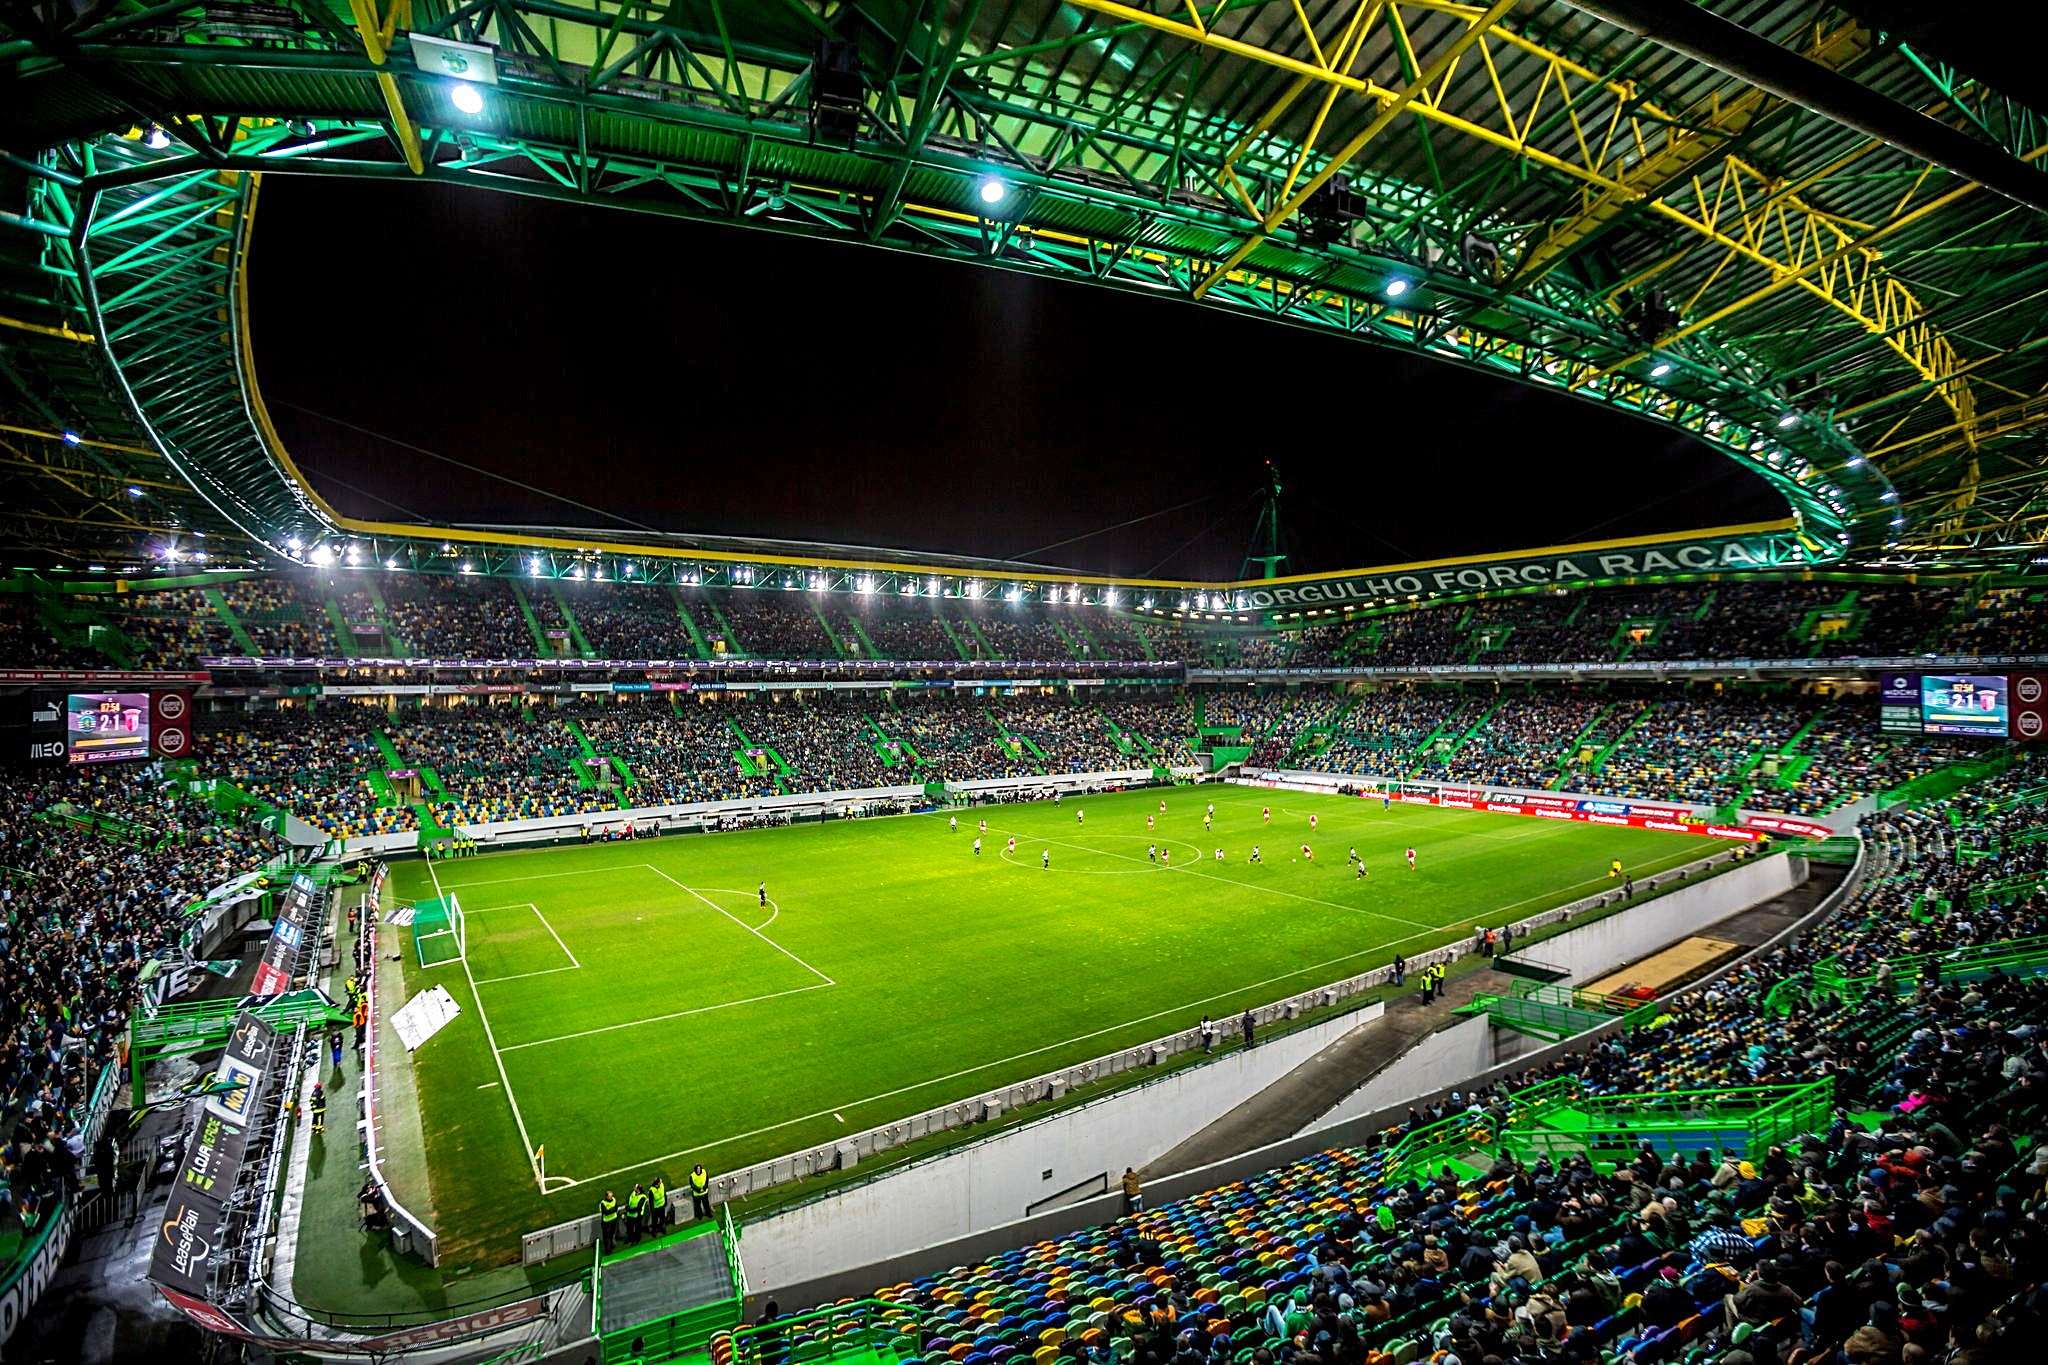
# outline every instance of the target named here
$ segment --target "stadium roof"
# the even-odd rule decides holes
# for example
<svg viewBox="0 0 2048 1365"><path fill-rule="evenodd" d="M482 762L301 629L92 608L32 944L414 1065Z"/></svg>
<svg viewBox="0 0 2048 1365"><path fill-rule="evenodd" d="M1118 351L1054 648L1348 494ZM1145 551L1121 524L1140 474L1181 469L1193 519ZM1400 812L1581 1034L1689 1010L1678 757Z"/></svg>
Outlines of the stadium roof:
<svg viewBox="0 0 2048 1365"><path fill-rule="evenodd" d="M203 526L218 556L304 553L352 524L305 484L270 428L253 376L242 274L262 174L417 177L910 250L1184 298L1519 377L1687 430L1785 494L1816 557L1985 564L2024 558L2048 529L2048 246L2041 115L1830 5L1783 0L1247 0L634 3L582 0L352 0L351 12L288 0L121 0L88 9L12 6L0 22L0 57L15 95L0 112L0 283L0 545L67 561L127 557ZM1352 414L1342 393L1297 392L1248 352L1184 373L1134 362L1129 380L1158 402L1264 404L1278 447L1366 424L1426 446L1428 417ZM432 245L376 237L304 244L305 268L353 272L372 291L380 253ZM390 314L390 364L411 363L413 328L453 300L373 300ZM598 288L592 318L631 309L629 290ZM417 527L422 543L471 533Z"/></svg>

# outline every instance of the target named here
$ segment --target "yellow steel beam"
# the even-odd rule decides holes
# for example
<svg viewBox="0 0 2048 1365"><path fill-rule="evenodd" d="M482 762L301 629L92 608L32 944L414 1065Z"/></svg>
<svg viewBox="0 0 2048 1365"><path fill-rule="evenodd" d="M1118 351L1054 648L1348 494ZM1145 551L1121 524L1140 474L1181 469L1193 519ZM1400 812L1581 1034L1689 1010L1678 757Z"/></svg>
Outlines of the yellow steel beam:
<svg viewBox="0 0 2048 1365"><path fill-rule="evenodd" d="M1428 94L1441 95L1440 85L1447 85L1462 57L1513 9L1518 0L1497 0L1469 23L1468 27L1435 55L1405 88L1379 99L1380 109L1321 169L1289 197L1282 190L1282 202L1267 212L1258 229L1246 238L1196 286L1193 297L1201 299L1216 282L1224 278L1279 226L1348 165L1352 159L1407 109ZM1307 146L1300 151L1288 180L1290 185L1308 152ZM1326 102L1313 131L1319 131L1331 101Z"/></svg>
<svg viewBox="0 0 2048 1365"><path fill-rule="evenodd" d="M78 332L62 324L55 327L0 315L0 326L11 328L74 342L91 343L96 341L96 337L89 333Z"/></svg>
<svg viewBox="0 0 2048 1365"><path fill-rule="evenodd" d="M417 131L404 107L401 89L393 73L384 69L393 37L403 21L409 27L411 0L394 0L389 14L380 15L375 0L350 0L350 6L357 30L372 64L380 68L375 75L395 136L408 167L415 174L424 174L423 149Z"/></svg>
<svg viewBox="0 0 2048 1365"><path fill-rule="evenodd" d="M1228 165L1225 177L1259 222L1257 228L1196 284L1196 298L1230 275L1266 237L1403 110L1576 180L1586 187L1577 235L1593 230L1594 218L1631 202L1770 272L1770 281L1662 342L1681 340L1789 287L1799 286L1872 332L1937 390L1959 419L1968 421L1973 401L1953 345L1929 322L1912 291L1894 278L1869 246L1977 188L1962 186L1859 236L1798 200L1797 213L1813 219L1813 240L1781 223L1778 237L1799 247L1790 257L1759 248L1765 217L1792 208L1776 201L1784 191L1747 166L1725 173L1717 183L1681 179L1701 205L1692 213L1648 188L1704 161L1705 153L1727 139L1706 137L1638 95L1631 84L1605 77L1498 24L1510 6L1481 7L1444 0L1384 0L1385 24L1405 31L1402 9L1456 16L1467 27L1405 90L1392 90L1349 72L1349 62L1311 61L1112 0L1071 0L1077 7L1292 73L1297 79L1232 152L1241 156L1311 84L1362 95L1380 104L1378 115L1307 184L1261 214ZM1493 45L1534 56L1547 64L1543 77L1512 98L1499 80ZM1868 34L1852 25L1820 31L1807 51L1834 65L1849 62L1868 44ZM1529 143L1540 114L1545 121L1561 117L1576 155L1560 155ZM1737 93L1723 128L1748 125L1761 107ZM1647 348L1584 378L1609 378L1651 354ZM1476 44L1478 59L1459 78L1458 57ZM1876 147L1866 143L1827 172ZM1553 253L1565 250L1565 239L1553 235ZM1504 132L1479 120L1488 113Z"/></svg>
<svg viewBox="0 0 2048 1365"><path fill-rule="evenodd" d="M1519 258L1513 278L1536 280L1571 254L1584 241L1637 203L1652 197L1725 148L1761 118L1785 106L1785 101L1750 86L1724 101L1717 89L1687 110L1667 138L1640 150L1629 144L1621 150L1632 154L1627 164L1613 169L1616 186L1596 192L1589 186L1581 190L1579 211L1571 217L1552 223L1543 236ZM1801 55L1818 65L1837 70L1872 50L1877 37L1853 20L1834 28L1819 30Z"/></svg>

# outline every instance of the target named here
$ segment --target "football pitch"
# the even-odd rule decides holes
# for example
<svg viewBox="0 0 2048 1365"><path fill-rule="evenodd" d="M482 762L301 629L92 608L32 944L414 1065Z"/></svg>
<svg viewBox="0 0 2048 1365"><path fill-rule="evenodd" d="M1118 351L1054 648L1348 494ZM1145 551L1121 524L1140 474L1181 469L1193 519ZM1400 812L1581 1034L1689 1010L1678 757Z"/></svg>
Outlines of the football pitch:
<svg viewBox="0 0 2048 1365"><path fill-rule="evenodd" d="M441 983L464 1012L414 1056L434 1216L450 1263L499 1263L515 1255L519 1233L590 1213L599 1195L663 1170L673 1189L693 1162L726 1171L1181 1030L1384 964L1396 947L1409 954L1597 891L1612 857L1640 876L1706 856L1714 842L1693 836L1214 785L960 810L956 832L946 813L488 854L458 861L397 863L386 905L455 893L467 914L467 960L420 969L408 933L387 931L386 949L404 952L406 994ZM1355 845L1371 876L1355 877L1345 855ZM1171 851L1170 865L1148 860L1150 844ZM545 1147L545 1187L532 1153Z"/></svg>

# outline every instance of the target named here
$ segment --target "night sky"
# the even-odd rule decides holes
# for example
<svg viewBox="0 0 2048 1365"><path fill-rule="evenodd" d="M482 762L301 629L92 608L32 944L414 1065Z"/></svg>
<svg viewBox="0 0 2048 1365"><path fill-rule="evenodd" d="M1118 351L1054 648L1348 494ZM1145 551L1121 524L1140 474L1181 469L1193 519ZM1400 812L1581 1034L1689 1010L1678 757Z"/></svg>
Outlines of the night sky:
<svg viewBox="0 0 2048 1365"><path fill-rule="evenodd" d="M1130 575L1235 578L1250 539L1267 457L1284 472L1288 570L1306 572L1782 517L1784 504L1760 482L1689 439L1559 396L1350 341L1156 298L889 252L450 187L333 181L266 175L251 264L252 322L261 387L287 449L341 511L372 518L624 526L782 537L1010 558ZM377 438L386 436L596 508L615 521ZM1149 518L1106 535L1055 545L1136 518Z"/></svg>

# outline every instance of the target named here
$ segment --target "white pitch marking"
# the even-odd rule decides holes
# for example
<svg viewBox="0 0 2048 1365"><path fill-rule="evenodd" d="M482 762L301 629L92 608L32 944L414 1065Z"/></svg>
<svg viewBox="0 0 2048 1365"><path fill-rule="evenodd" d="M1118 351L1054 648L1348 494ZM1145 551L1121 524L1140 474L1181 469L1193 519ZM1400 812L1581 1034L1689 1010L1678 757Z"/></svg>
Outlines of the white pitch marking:
<svg viewBox="0 0 2048 1365"><path fill-rule="evenodd" d="M1306 965L1283 974L1238 986L1219 994L1129 1020L1003 1058L844 1103L842 1107L858 1107L1014 1063L1167 1016L1186 1015L1203 1006L1368 956L1380 956L1403 944L1464 928L1470 921L1460 920L1327 960ZM581 1179L570 1187L586 1185L724 1144L742 1141L841 1111L820 1110L743 1132L695 1143L693 1147L636 1161L630 1165Z"/></svg>
<svg viewBox="0 0 2048 1365"><path fill-rule="evenodd" d="M828 975L789 950L722 908L699 892L651 864L641 864L647 869L688 893L731 921L817 976L827 985L837 985L836 981Z"/></svg>
<svg viewBox="0 0 2048 1365"><path fill-rule="evenodd" d="M485 1009L465 952L461 960L465 976L471 987L472 997L498 1072L530 1166L543 1194L547 1193L538 1165L532 1155L535 1150L513 1091ZM429 859L428 866L438 897L445 899L446 893L440 884L433 860Z"/></svg>
<svg viewBox="0 0 2048 1365"><path fill-rule="evenodd" d="M508 1045L501 1051L511 1051L540 1046L591 1036L784 997L834 986L837 982L821 981L802 987L688 1009L613 1025L608 1025L569 1034Z"/></svg>

